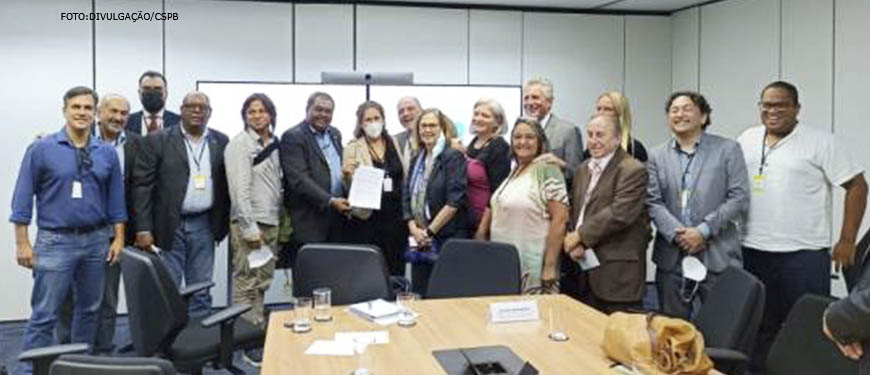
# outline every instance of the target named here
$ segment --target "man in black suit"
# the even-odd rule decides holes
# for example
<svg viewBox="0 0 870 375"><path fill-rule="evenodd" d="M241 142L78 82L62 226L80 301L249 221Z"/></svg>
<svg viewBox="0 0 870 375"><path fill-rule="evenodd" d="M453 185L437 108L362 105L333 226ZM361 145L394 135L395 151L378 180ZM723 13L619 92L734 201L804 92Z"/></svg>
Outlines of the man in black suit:
<svg viewBox="0 0 870 375"><path fill-rule="evenodd" d="M306 109L306 119L285 132L281 137L280 148L281 162L286 185L286 203L294 230L292 236L291 253L299 246L309 243L340 242L342 238L340 234L346 220L341 216L351 210L347 199L343 198L342 175L341 168L342 148L341 135L338 129L330 125L334 108L334 102L330 95L322 92L315 92L308 99Z"/></svg>
<svg viewBox="0 0 870 375"><path fill-rule="evenodd" d="M129 104L125 97L115 94L107 94L102 97L97 108L97 126L92 130L92 135L103 142L113 146L119 158L121 170L124 177L124 187L128 216L132 221L133 215L133 201L131 193L131 179L134 162L141 143L142 137L137 134L125 131L124 127L129 115ZM113 349L113 342L115 330L120 276L120 267L118 263L112 264L107 262L103 298L100 308L97 323L97 334L94 346L94 352L101 354L110 354ZM71 343L71 326L73 311L73 295L69 294L60 309L56 329L59 342L62 344ZM134 232L130 223L126 226L125 245L132 245Z"/></svg>
<svg viewBox="0 0 870 375"><path fill-rule="evenodd" d="M153 245L165 251L163 258L177 284L181 285L182 279L186 285L213 281L214 252L215 244L227 236L230 204L223 155L229 138L218 130L206 128L211 111L208 97L202 92L190 92L184 99L181 110L182 125L166 128L145 138L133 171L136 238L135 245L145 250L153 250ZM211 295L205 291L194 295L188 307L189 313L195 317L209 314L211 306Z"/></svg>
<svg viewBox="0 0 870 375"><path fill-rule="evenodd" d="M827 337L833 341L845 356L851 359L859 361L859 374L870 374L870 261L868 261L868 252L870 252L870 231L861 240L857 246L854 266L843 268L843 274L850 292L847 297L833 303L827 308L823 317L823 330ZM863 205L857 209L864 209Z"/></svg>
<svg viewBox="0 0 870 375"><path fill-rule="evenodd" d="M125 128L128 132L142 135L143 136L153 133L160 129L174 126L178 124L181 119L176 113L164 109L167 96L167 83L165 78L161 73L154 71L146 71L140 76L139 83L139 90L140 100L143 106L143 110L134 113L129 116Z"/></svg>

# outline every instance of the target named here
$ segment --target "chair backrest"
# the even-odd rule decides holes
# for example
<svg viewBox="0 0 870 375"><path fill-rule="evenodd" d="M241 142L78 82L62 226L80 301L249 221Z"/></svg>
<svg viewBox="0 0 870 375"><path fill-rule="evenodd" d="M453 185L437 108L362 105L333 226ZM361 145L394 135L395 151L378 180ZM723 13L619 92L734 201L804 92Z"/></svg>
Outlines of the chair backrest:
<svg viewBox="0 0 870 375"><path fill-rule="evenodd" d="M749 353L757 335L764 309L765 299L765 287L754 275L738 267L730 266L721 273L713 286L710 294L700 310L694 322L704 336L706 346L731 349L745 353Z"/></svg>
<svg viewBox="0 0 870 375"><path fill-rule="evenodd" d="M83 355L63 355L51 364L50 375L175 375L176 371L171 363L163 359L157 358L127 357L110 357Z"/></svg>
<svg viewBox="0 0 870 375"><path fill-rule="evenodd" d="M311 296L314 289L321 287L330 287L333 305L344 305L381 298L390 299L392 295L387 268L383 257L377 247L368 245L318 244L307 244L302 247L297 254L295 266L292 273L293 281L293 296Z"/></svg>
<svg viewBox="0 0 870 375"><path fill-rule="evenodd" d="M165 349L188 323L187 307L166 267L158 255L133 248L126 248L122 251L120 260L128 310L130 335L137 355L148 357Z"/></svg>
<svg viewBox="0 0 870 375"><path fill-rule="evenodd" d="M783 327L777 335L772 345L767 358L768 373L773 374L805 375L816 374L858 374L858 363L846 358L822 332L822 317L826 308L834 299L829 297L814 295L804 295L795 304L789 313Z"/></svg>
<svg viewBox="0 0 870 375"><path fill-rule="evenodd" d="M516 295L521 293L520 261L517 249L511 244L462 239L451 239L444 244L431 273L425 298L442 298L505 295Z"/></svg>

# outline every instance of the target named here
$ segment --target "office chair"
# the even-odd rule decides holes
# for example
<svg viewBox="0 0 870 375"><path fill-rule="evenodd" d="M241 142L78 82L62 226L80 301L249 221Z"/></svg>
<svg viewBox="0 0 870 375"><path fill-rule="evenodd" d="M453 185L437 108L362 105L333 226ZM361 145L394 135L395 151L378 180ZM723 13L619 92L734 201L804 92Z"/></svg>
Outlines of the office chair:
<svg viewBox="0 0 870 375"><path fill-rule="evenodd" d="M20 353L18 360L22 362L30 361L32 364L32 375L49 375L51 366L54 361L62 355L67 354L84 353L89 350L89 345L82 343L74 343L70 344L58 345L40 348L29 349Z"/></svg>
<svg viewBox="0 0 870 375"><path fill-rule="evenodd" d="M794 305L787 317L784 325L776 337L767 357L768 374L810 375L823 374L858 374L858 362L846 358L822 332L822 317L826 308L834 299L826 296L810 295L804 295Z"/></svg>
<svg viewBox="0 0 870 375"><path fill-rule="evenodd" d="M721 273L713 286L709 296L702 306L693 322L702 333L705 340L706 352L713 360L717 370L730 374L743 374L748 364L748 356L751 352L756 338L763 314L765 302L765 289L763 284L753 275L741 268L730 266Z"/></svg>
<svg viewBox="0 0 870 375"><path fill-rule="evenodd" d="M235 374L244 373L232 364L233 350L263 347L265 332L239 317L252 307L245 304L234 305L202 319L189 319L187 312L187 299L197 292L211 288L215 283L207 282L187 286L179 291L159 256L132 248L124 248L120 259L128 308L130 333L137 356L148 357L158 355L167 359L180 371L201 374L203 366L210 361L217 368L224 368Z"/></svg>
<svg viewBox="0 0 870 375"><path fill-rule="evenodd" d="M293 296L311 296L314 289L321 287L327 287L331 289L332 305L344 305L381 298L386 299L392 299L392 292L385 260L377 247L368 245L318 244L307 244L300 249L296 257L296 263L293 269Z"/></svg>
<svg viewBox="0 0 870 375"><path fill-rule="evenodd" d="M112 357L68 354L61 356L51 364L50 375L173 375L177 373L172 364L164 359L156 358L126 357Z"/></svg>
<svg viewBox="0 0 870 375"><path fill-rule="evenodd" d="M433 267L426 293L424 298L443 298L506 295L516 295L521 294L521 288L520 261L517 249L511 244L462 239L451 239L444 244L438 258Z"/></svg>

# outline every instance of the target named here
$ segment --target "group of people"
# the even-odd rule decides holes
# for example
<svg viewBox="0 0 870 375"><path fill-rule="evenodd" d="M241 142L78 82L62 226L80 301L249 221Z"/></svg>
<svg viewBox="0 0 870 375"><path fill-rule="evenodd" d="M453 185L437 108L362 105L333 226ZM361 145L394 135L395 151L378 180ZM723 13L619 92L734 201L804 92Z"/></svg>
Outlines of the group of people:
<svg viewBox="0 0 870 375"><path fill-rule="evenodd" d="M553 113L554 85L546 79L527 80L522 89L523 114L509 132L502 104L485 98L474 103L470 143L463 144L451 119L437 108L424 109L417 97L402 97L395 106L405 131L392 136L386 132L384 106L371 100L358 105L353 139L346 143L332 121L335 102L328 93L314 92L307 100L305 118L278 137L274 132L278 111L269 96L255 92L242 103L240 132L231 139L207 125L211 111L208 95L193 91L184 97L180 116L164 108L168 83L160 73L148 70L138 81L143 111L132 114L125 98L77 87L64 94L65 127L41 138L27 149L15 187L11 220L15 225L18 264L33 269L32 313L25 335L25 349L51 345L55 340L94 343L95 352L111 352L118 290L118 256L124 245L161 253L177 284L212 281L215 244L231 233L233 301L255 306L243 318L264 327L263 296L271 282L276 262L253 268L247 258L255 251L278 253L278 237L288 232L290 253L306 244L329 242L373 244L381 251L391 276L402 277L410 262L412 290L423 293L440 247L452 237L511 243L519 250L524 293L566 293L606 313L640 308L646 277L646 253L655 228L653 251L659 300L664 313L687 318L707 299L717 276L729 266L744 267L766 284L768 298L753 366L761 369L766 352L792 304L804 293L830 294L831 260L840 268L855 265L856 239L868 194L862 169L837 146L831 134L797 122L800 104L796 87L782 80L766 85L758 103L762 125L749 128L736 140L708 133L713 109L701 93L673 92L663 108L672 139L648 151L633 135L629 100L617 91L600 95L584 131ZM355 172L362 165L384 171L380 210L353 208L347 198ZM847 189L841 235L831 253L832 189L838 185ZM202 317L210 311L210 294L198 293L188 306L191 316ZM32 246L27 235L36 196L38 233ZM687 264L706 269L706 279L687 278ZM245 357L257 362L262 353L246 352ZM857 350L840 339L841 348Z"/></svg>

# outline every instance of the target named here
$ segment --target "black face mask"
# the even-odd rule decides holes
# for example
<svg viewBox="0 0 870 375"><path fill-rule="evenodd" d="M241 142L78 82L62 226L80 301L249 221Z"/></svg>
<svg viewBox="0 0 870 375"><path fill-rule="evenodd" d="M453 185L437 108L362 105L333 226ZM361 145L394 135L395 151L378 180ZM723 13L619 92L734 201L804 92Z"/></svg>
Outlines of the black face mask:
<svg viewBox="0 0 870 375"><path fill-rule="evenodd" d="M146 111L150 113L155 113L160 111L164 107L164 103L161 91L156 90L154 91L146 91L142 92L141 97L142 104Z"/></svg>

